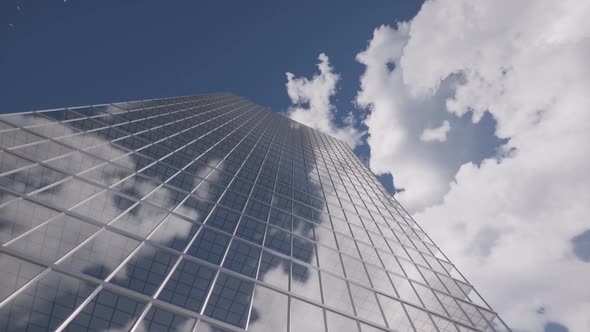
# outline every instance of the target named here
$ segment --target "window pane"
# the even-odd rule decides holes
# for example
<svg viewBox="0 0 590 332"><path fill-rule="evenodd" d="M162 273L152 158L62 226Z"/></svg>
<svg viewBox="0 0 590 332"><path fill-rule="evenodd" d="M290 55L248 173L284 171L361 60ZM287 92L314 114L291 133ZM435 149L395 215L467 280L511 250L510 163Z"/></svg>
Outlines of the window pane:
<svg viewBox="0 0 590 332"><path fill-rule="evenodd" d="M206 315L220 320L229 324L244 328L246 324L250 302L254 286L255 285L251 282L221 273L215 285L208 304L205 311Z"/></svg>
<svg viewBox="0 0 590 332"><path fill-rule="evenodd" d="M279 332L287 330L288 316L287 318L288 306L288 299L286 295L277 292L261 286L257 285L255 289L251 317L249 323L248 331L267 332Z"/></svg>
<svg viewBox="0 0 590 332"><path fill-rule="evenodd" d="M1 302L44 270L43 267L27 262L5 254L0 254L0 300Z"/></svg>
<svg viewBox="0 0 590 332"><path fill-rule="evenodd" d="M277 255L275 255L267 251L263 251L260 265L258 279L268 283L286 290L288 289L290 264L289 260L283 258Z"/></svg>
<svg viewBox="0 0 590 332"><path fill-rule="evenodd" d="M249 217L242 217L242 220L241 220L237 230L236 235L242 238L261 245L264 238L264 234L266 229L266 223L261 222Z"/></svg>
<svg viewBox="0 0 590 332"><path fill-rule="evenodd" d="M200 227L200 224L192 223L173 215L169 215L155 231L151 234L149 239L161 244L180 251L184 250L189 242Z"/></svg>
<svg viewBox="0 0 590 332"><path fill-rule="evenodd" d="M357 315L362 318L380 325L385 325L379 306L376 300L375 294L371 290L352 284L350 284L351 293L356 311Z"/></svg>
<svg viewBox="0 0 590 332"><path fill-rule="evenodd" d="M18 236L32 228L37 226L58 214L58 212L27 200L19 199L20 200L15 200L0 208L0 244L3 244Z"/></svg>
<svg viewBox="0 0 590 332"><path fill-rule="evenodd" d="M185 331L190 331L195 323L194 319L176 314L158 307L152 306L138 327L135 331L149 332L164 331L176 331L180 332Z"/></svg>
<svg viewBox="0 0 590 332"><path fill-rule="evenodd" d="M10 247L38 258L54 262L62 257L97 231L99 227L87 223L66 215L60 215L25 236L10 244Z"/></svg>
<svg viewBox="0 0 590 332"><path fill-rule="evenodd" d="M166 285L158 297L160 299L196 312L200 311L202 305L206 295L211 285L215 270L185 259L183 259Z"/></svg>
<svg viewBox="0 0 590 332"><path fill-rule="evenodd" d="M225 252L230 240L230 236L226 234L207 228L203 228L201 232L193 243L188 251L189 254L215 264L219 264Z"/></svg>
<svg viewBox="0 0 590 332"><path fill-rule="evenodd" d="M131 209L113 223L113 226L138 236L143 237L147 236L168 214L167 211L145 204L138 204Z"/></svg>
<svg viewBox="0 0 590 332"><path fill-rule="evenodd" d="M111 281L116 284L139 292L151 296L160 286L165 277L166 277L177 260L178 256L169 253L155 248L149 245L144 245L122 268Z"/></svg>
<svg viewBox="0 0 590 332"><path fill-rule="evenodd" d="M348 313L353 313L352 305L346 281L343 280L325 273L322 273L321 276L322 284L322 288L324 296L324 303L330 306L344 311Z"/></svg>
<svg viewBox="0 0 590 332"><path fill-rule="evenodd" d="M261 250L260 248L239 240L234 240L231 245L225 260L223 266L227 268L251 277L255 277Z"/></svg>
<svg viewBox="0 0 590 332"><path fill-rule="evenodd" d="M132 251L140 242L109 231L104 230L90 241L80 248L60 264L67 267L98 278L103 279L107 277Z"/></svg>
<svg viewBox="0 0 590 332"><path fill-rule="evenodd" d="M331 311L326 311L327 322L328 330L330 332L358 332L359 330L356 321L348 317L335 313Z"/></svg>
<svg viewBox="0 0 590 332"><path fill-rule="evenodd" d="M6 175L0 177L0 185L22 194L26 194L31 192L48 186L67 177L64 173L58 172L43 166L38 165L29 167L19 171Z"/></svg>
<svg viewBox="0 0 590 332"><path fill-rule="evenodd" d="M234 332L228 329L222 328L216 325L214 325L205 321L201 320L202 321L199 321L196 327L195 332Z"/></svg>
<svg viewBox="0 0 590 332"><path fill-rule="evenodd" d="M69 209L77 204L103 190L100 188L77 179L71 179L56 185L34 195L34 197L64 209Z"/></svg>
<svg viewBox="0 0 590 332"><path fill-rule="evenodd" d="M135 202L135 201L123 196L116 194L111 191L103 191L103 192L74 208L72 211L81 215L86 216L103 223L108 223L132 206Z"/></svg>
<svg viewBox="0 0 590 332"><path fill-rule="evenodd" d="M145 306L145 304L137 300L106 290L101 290L70 323L65 330L68 331L96 331L119 330L126 331L130 329L137 319Z"/></svg>
<svg viewBox="0 0 590 332"><path fill-rule="evenodd" d="M324 331L324 319L321 307L319 307L297 299L292 298L291 307L291 331L293 332Z"/></svg>
<svg viewBox="0 0 590 332"><path fill-rule="evenodd" d="M264 246L268 248L284 254L286 255L290 255L290 245L291 247L290 233L289 233L278 228L272 226L268 226L266 237L264 242Z"/></svg>
<svg viewBox="0 0 590 332"><path fill-rule="evenodd" d="M75 278L60 274L52 271L33 284L28 286L14 298L0 308L0 330L5 331L17 331L36 330L40 331L55 330L94 290L95 286Z"/></svg>

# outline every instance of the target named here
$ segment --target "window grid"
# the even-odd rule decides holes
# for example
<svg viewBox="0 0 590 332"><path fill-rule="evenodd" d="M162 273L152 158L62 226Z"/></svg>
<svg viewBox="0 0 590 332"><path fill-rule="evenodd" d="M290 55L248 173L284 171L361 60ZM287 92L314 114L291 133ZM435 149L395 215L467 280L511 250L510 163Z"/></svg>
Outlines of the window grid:
<svg viewBox="0 0 590 332"><path fill-rule="evenodd" d="M262 284L269 294L279 293L287 296L287 321L298 315L291 303L296 299L321 310L323 317L322 329L329 328L327 313L334 311L355 320L359 329L368 326L384 330L392 329L385 303L398 303L400 317L409 317L410 329L423 330L411 319L428 317L429 324L441 331L464 329L509 330L407 212L389 195L345 143L261 108L231 94L216 94L98 105L0 116L0 213L16 213L24 201L47 210L31 225L19 217L11 221L19 232L0 236L0 253L39 268L41 272L6 290L11 294L0 302L0 307L12 304L49 275L66 275L89 285L94 291L73 308L73 313L57 321L60 330L68 328L104 292L112 292L146 304L136 321L131 316L110 322L118 326L126 322L139 331L151 324L176 328L184 320L202 320L229 330L241 331L253 321L263 324L264 315L254 303L253 289ZM158 298L181 264L196 264L215 271L200 308L185 308ZM298 266L298 280L305 280L310 270L342 282L352 307L347 313L326 303L324 277L318 279L319 300L291 291L294 263ZM87 256L89 268L76 269L64 263L83 249L103 240L103 234L129 239L129 253L101 263ZM221 273L226 277L252 286L241 307L227 307L219 302L222 293L214 290ZM39 256L23 246L25 238L40 241L61 241L65 236L48 236L56 231L63 232L67 225L77 225L76 241L64 244L53 256ZM189 252L191 246L206 248L197 238L211 232L224 233L229 242L221 248L223 255L221 262L210 262ZM326 271L316 256L319 249L332 248L343 270L339 272ZM428 290L418 303L400 296L397 281L403 279L415 295L415 287ZM277 286L261 277L286 270L287 288ZM229 315L203 315L212 297ZM269 265L262 271L262 261L266 252L289 264ZM389 255L401 269L388 268L382 255ZM241 232L241 225L263 236L259 239ZM443 310L424 308L424 300L438 304ZM216 212L223 210L236 217L218 219ZM233 188L238 190L231 200L223 199ZM246 198L240 203L235 201L239 191ZM133 287L131 278L136 278L144 284ZM223 265L236 257L242 260L235 264ZM236 321L236 309L246 315ZM256 260L256 266L242 265ZM64 196L70 190L76 194Z"/></svg>

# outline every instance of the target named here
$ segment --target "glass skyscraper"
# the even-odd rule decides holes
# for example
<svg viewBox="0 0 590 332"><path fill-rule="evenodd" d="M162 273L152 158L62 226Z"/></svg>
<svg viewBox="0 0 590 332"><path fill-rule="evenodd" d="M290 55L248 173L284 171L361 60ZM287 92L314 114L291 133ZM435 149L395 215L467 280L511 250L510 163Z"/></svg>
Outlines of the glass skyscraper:
<svg viewBox="0 0 590 332"><path fill-rule="evenodd" d="M510 331L499 318L394 198L390 196L345 143L231 94L214 94L0 115L0 331L169 331L430 331Z"/></svg>

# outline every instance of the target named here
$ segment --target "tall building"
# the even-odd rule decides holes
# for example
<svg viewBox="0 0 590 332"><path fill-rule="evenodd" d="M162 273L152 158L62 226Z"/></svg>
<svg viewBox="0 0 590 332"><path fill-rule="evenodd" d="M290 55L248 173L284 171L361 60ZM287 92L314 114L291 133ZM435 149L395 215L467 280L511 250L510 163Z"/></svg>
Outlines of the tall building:
<svg viewBox="0 0 590 332"><path fill-rule="evenodd" d="M0 331L130 331L364 331L509 331L502 321L407 213L385 190L345 143L231 94L214 94L0 115Z"/></svg>

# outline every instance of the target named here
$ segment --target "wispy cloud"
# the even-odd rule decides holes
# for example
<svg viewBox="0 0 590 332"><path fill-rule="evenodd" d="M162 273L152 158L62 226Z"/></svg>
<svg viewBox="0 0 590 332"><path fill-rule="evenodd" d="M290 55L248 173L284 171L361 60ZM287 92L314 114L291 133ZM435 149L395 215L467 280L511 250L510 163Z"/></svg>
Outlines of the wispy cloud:
<svg viewBox="0 0 590 332"><path fill-rule="evenodd" d="M426 142L435 141L443 142L447 140L447 135L451 127L449 121L444 121L439 127L435 128L425 128L420 137L420 141L421 140Z"/></svg>
<svg viewBox="0 0 590 332"><path fill-rule="evenodd" d="M329 58L322 52L318 58L321 62L317 65L320 73L316 74L310 79L303 77L297 79L293 73L286 73L287 79L286 85L288 94L293 105L288 109L288 116L294 120L343 140L353 147L359 144L363 133L355 127L354 120L351 114L344 118L343 125L340 126L334 123L334 107L330 99L336 92L336 84L341 79L329 62Z"/></svg>

